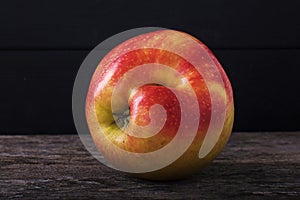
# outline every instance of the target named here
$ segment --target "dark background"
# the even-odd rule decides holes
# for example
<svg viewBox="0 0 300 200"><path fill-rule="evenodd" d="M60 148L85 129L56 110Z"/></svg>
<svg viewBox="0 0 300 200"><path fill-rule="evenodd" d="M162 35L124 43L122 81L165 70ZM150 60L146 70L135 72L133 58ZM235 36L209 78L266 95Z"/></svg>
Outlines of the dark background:
<svg viewBox="0 0 300 200"><path fill-rule="evenodd" d="M213 0L207 1L150 1L92 0L88 1L82 0L69 1L43 0L10 0L0 2L0 128L0 133L75 133L75 127L73 123L71 104L72 98L72 89L77 71L85 56L99 43L112 35L128 29L149 26L162 27L180 30L191 34L203 41L214 52L226 71L232 83L234 91L236 111L234 131L291 131L300 130L300 86L299 82L300 62L300 19L299 4L297 0L293 1L230 0L222 1Z"/></svg>

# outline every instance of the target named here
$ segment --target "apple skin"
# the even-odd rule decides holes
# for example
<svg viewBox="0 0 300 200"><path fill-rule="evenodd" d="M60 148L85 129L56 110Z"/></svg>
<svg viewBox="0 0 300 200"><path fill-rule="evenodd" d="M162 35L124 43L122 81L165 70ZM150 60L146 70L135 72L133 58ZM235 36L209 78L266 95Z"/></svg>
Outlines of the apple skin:
<svg viewBox="0 0 300 200"><path fill-rule="evenodd" d="M226 74L221 65L210 50L201 42L186 33L172 30L162 30L139 35L124 42L109 52L100 62L91 80L86 102L86 115L88 126L96 146L100 151L105 153L105 157L127 161L129 158L122 158L110 149L108 143L112 143L120 148L130 152L141 153L145 153L157 150L170 143L176 134L179 126L181 113L179 104L174 95L168 88L161 85L145 85L139 88L131 88L130 95L124 88L124 94L119 94L116 101L121 103L119 109L121 113L126 111L129 108L130 113L129 118L128 130L134 130L134 124L141 126L146 126L151 122L149 111L151 106L158 104L162 105L166 111L167 118L163 127L157 134L148 138L139 138L128 134L116 125L114 116L111 107L111 101L113 90L122 77L134 67L149 63L159 63L171 67L185 77L193 89L197 97L200 113L199 127L196 135L192 143L189 147L179 158L169 165L161 169L149 172L141 173L131 173L135 176L142 178L153 180L174 180L184 178L198 171L209 164L219 153L223 148L227 142L231 133L234 119L234 109L233 94L230 82ZM182 52L189 52L192 57L200 53L196 51L193 46L186 42L185 37L191 38L201 46L217 68L223 83L225 92L225 96L220 94L218 101L224 101L226 105L225 112L225 122L220 136L211 151L203 158L199 158L198 154L210 124L211 114L211 99L207 84L215 84L218 89L218 84L209 79L204 81L203 78L188 61L173 53L163 50L163 46L168 45L169 49L175 49ZM172 74L170 75L155 70L152 75L164 80L167 85L174 88L180 92L185 92L186 89L183 83L176 82ZM108 140L103 139L99 132L100 127ZM136 49L137 44L146 47ZM207 65L205 59L201 65ZM147 48L148 44L153 48ZM218 93L217 89L214 92Z"/></svg>

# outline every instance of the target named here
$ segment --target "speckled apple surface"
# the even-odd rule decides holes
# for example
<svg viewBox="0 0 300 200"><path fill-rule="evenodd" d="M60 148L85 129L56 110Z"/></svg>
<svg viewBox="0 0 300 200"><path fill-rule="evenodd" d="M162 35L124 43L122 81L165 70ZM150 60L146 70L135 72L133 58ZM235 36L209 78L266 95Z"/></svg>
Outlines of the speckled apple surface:
<svg viewBox="0 0 300 200"><path fill-rule="evenodd" d="M185 33L172 30L161 30L140 35L126 41L111 50L100 62L92 78L86 100L86 116L89 128L95 144L106 160L116 160L120 163L135 162L135 160L124 156L113 150L112 144L125 151L142 154L155 151L162 148L170 143L176 135L181 122L182 114L188 114L195 110L195 105L200 111L197 132L190 146L182 153L180 157L170 164L160 169L142 173L131 173L134 175L143 178L154 180L171 180L183 178L196 172L210 163L224 147L231 133L234 119L234 105L231 84L223 68L210 50L201 42L195 38ZM147 76L159 80L161 84L147 84L138 88L128 88L128 85L124 85L124 92L120 92L114 100L117 106L116 110L112 111L112 98L115 87L126 73L138 66L155 63L170 67L183 76L186 81L182 81L173 73L167 73L160 68L149 69ZM225 106L222 130L212 148L204 157L199 158L199 151L207 134L209 126L215 126L211 124L212 108L212 93L215 102L222 102ZM137 125L140 127L147 126L156 115L150 112L150 107L156 104L162 105L166 112L166 119L162 128L156 134L145 138L137 136L147 134L148 129L140 129L136 135L127 134L129 130L134 131ZM187 85L191 86L197 98L196 104L189 104L186 109L191 112L182 113L176 97L169 88L172 88L182 94L188 99L190 94L187 90ZM180 55L188 54L190 58L202 56L202 60L196 64L202 66L202 71L198 72L190 61ZM210 73L204 80L203 73L209 72L212 64L218 74ZM186 131L182 138L182 143L185 143L185 136L189 136L188 125ZM215 75L221 77L221 83L214 80ZM195 43L201 47L201 51L195 47ZM196 119L191 113L190 119ZM176 53L169 50L176 49ZM164 50L167 45L168 50ZM140 163L132 163L137 165Z"/></svg>

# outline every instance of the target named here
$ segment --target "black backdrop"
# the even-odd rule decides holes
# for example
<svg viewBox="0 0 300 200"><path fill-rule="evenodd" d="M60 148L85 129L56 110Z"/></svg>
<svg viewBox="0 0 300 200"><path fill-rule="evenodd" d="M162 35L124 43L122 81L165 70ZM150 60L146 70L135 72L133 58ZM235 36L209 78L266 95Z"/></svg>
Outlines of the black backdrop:
<svg viewBox="0 0 300 200"><path fill-rule="evenodd" d="M300 130L300 85L298 81L300 65L300 15L299 8L300 4L295 1L228 0L224 1L211 0L205 1L170 1L160 1L82 0L67 1L53 0L30 0L26 1L14 0L0 2L0 87L1 91L0 106L0 133L72 133L76 131L73 123L71 106L72 88L75 77L81 63L90 50L109 36L128 29L149 26L163 27L185 31L197 37L210 47L224 67L233 84L236 110L234 131L286 131Z"/></svg>

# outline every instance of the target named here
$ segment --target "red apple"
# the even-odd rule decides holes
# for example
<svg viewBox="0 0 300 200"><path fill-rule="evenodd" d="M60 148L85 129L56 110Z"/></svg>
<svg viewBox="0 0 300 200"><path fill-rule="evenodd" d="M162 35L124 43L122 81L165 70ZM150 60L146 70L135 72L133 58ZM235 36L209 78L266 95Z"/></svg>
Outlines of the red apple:
<svg viewBox="0 0 300 200"><path fill-rule="evenodd" d="M234 107L232 90L229 80L220 64L212 53L205 45L195 38L185 33L172 30L160 30L136 36L122 43L109 52L100 62L91 80L86 102L86 116L90 132L98 149L110 165L117 169L125 171L139 177L155 180L169 180L182 178L198 171L212 161L222 149L226 143L231 133L234 115Z"/></svg>

